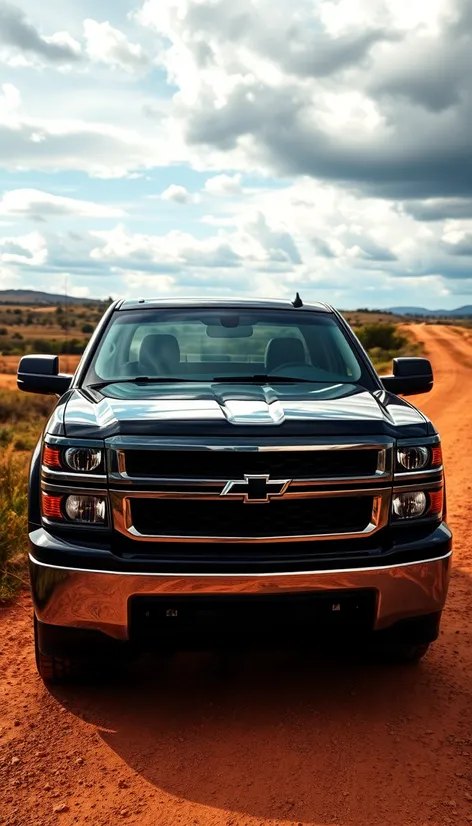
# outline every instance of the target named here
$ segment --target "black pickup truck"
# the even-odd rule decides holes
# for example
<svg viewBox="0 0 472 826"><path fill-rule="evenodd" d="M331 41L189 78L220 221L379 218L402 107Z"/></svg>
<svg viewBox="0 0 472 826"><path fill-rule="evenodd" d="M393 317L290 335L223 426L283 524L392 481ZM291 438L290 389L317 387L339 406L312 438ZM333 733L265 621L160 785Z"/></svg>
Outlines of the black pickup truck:
<svg viewBox="0 0 472 826"><path fill-rule="evenodd" d="M144 645L160 649L206 641L236 644L261 639L292 644L329 638L330 634L372 638L381 650L405 661L416 662L436 638L447 591L451 560L451 533L446 524L443 467L440 439L431 421L401 397L429 391L434 383L430 363L422 358L395 358L392 375L380 379L355 335L339 313L323 303L304 305L297 295L296 301L228 300L119 300L112 304L95 331L74 376L59 374L57 356L24 356L19 364L18 385L23 391L58 395L59 401L32 456L29 486L29 539L37 663L44 680L71 678L87 665Z"/></svg>

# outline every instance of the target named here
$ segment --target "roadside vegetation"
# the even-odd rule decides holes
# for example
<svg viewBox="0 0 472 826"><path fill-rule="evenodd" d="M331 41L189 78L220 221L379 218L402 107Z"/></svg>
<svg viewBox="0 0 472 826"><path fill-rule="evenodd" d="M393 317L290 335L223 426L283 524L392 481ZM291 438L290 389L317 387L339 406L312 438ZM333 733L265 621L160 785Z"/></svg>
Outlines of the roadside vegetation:
<svg viewBox="0 0 472 826"><path fill-rule="evenodd" d="M381 374L385 374L391 371L393 358L401 356L421 356L423 352L422 345L413 338L408 332L408 328L387 322L372 322L353 328L361 343L367 351L377 370Z"/></svg>
<svg viewBox="0 0 472 826"><path fill-rule="evenodd" d="M53 398L20 393L14 387L14 376L19 358L25 353L36 352L60 354L62 371L73 372L81 353L107 304L75 305L66 309L59 307L0 307L0 525L0 602L10 599L27 579L27 474L30 457L55 402ZM349 322L354 325L356 333L380 372L389 372L392 358L399 355L419 355L421 348L408 333L408 328L399 326L392 315L360 311L347 315Z"/></svg>
<svg viewBox="0 0 472 826"><path fill-rule="evenodd" d="M43 428L44 424L54 405L54 398L23 394L16 390L4 390L0 386L0 586L0 602L8 600L27 579L26 563L27 559L26 537L27 531L27 476L30 457Z"/></svg>

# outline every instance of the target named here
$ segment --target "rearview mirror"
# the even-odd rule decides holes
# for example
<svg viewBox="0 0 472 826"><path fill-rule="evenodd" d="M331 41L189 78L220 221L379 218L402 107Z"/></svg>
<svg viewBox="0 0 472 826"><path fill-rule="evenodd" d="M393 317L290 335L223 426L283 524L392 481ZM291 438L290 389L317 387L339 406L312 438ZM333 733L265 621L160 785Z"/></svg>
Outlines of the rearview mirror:
<svg viewBox="0 0 472 826"><path fill-rule="evenodd" d="M408 396L430 392L433 386L433 373L431 364L428 359L422 358L399 357L393 360L393 375L381 377L381 382L386 390L395 394Z"/></svg>
<svg viewBox="0 0 472 826"><path fill-rule="evenodd" d="M69 388L72 379L71 375L63 374L59 374L59 360L58 356L50 355L28 355L21 358L18 368L17 379L17 385L19 389L26 392L62 396Z"/></svg>
<svg viewBox="0 0 472 826"><path fill-rule="evenodd" d="M207 336L211 338L223 339L224 338L247 338L252 336L254 331L252 326L241 326L229 327L213 325L207 326Z"/></svg>

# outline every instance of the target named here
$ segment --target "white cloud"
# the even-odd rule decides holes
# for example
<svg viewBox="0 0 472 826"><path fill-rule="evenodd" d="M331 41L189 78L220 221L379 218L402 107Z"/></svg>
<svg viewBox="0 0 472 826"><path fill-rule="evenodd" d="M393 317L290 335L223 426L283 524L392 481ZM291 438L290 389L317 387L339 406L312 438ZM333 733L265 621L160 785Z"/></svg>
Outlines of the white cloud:
<svg viewBox="0 0 472 826"><path fill-rule="evenodd" d="M68 284L68 290L69 294L75 297L84 298L91 297L91 292L90 287L81 285ZM62 291L63 287L63 284L61 284L57 291Z"/></svg>
<svg viewBox="0 0 472 826"><path fill-rule="evenodd" d="M178 90L174 98L172 124L185 137L189 159L209 168L220 161L221 167L289 175L308 174L314 178L352 183L365 192L393 198L444 197L471 193L470 158L472 111L472 21L469 0L419 0L413 10L408 0L353 0L329 1L249 0L146 0L137 16L142 25L155 30L160 41L159 61Z"/></svg>
<svg viewBox="0 0 472 826"><path fill-rule="evenodd" d="M0 214L14 216L70 216L96 218L115 218L124 216L123 210L95 203L57 195L33 189L18 189L5 192L0 200Z"/></svg>
<svg viewBox="0 0 472 826"><path fill-rule="evenodd" d="M195 200L194 196L183 186L173 184L161 193L161 200L166 201L171 201L180 204L188 204L194 202Z"/></svg>
<svg viewBox="0 0 472 826"><path fill-rule="evenodd" d="M16 264L30 267L42 265L46 262L48 253L46 242L41 234L36 232L21 236L9 236L0 238L0 262L8 264Z"/></svg>
<svg viewBox="0 0 472 826"><path fill-rule="evenodd" d="M287 228L274 223L269 224L265 216L259 212L238 220L229 230L221 230L216 234L201 239L182 231L172 231L163 236L129 232L122 226L117 225L116 229L91 233L100 242L91 250L90 257L95 261L105 262L118 271L128 271L178 276L180 281L185 278L187 273L194 275L196 271L212 269L215 278L222 277L226 270L239 270L241 279L255 285L260 273L288 273L297 271L302 261L297 245Z"/></svg>
<svg viewBox="0 0 472 826"><path fill-rule="evenodd" d="M198 239L187 233L173 231L164 236L147 235L139 233L132 234L127 232L124 227L118 226L114 230L94 232L93 236L102 243L91 251L91 259L105 261L120 269L149 271L159 274L179 272L186 267L200 267L219 268L234 267L239 261L240 256L232 247L227 238L216 236L204 239Z"/></svg>
<svg viewBox="0 0 472 826"><path fill-rule="evenodd" d="M81 59L81 45L67 32L59 31L49 36L43 35L27 18L22 10L15 5L1 0L0 5L0 51L7 63L15 59L19 52L27 54L43 63L49 63L58 65L74 63Z"/></svg>
<svg viewBox="0 0 472 826"><path fill-rule="evenodd" d="M221 174L208 179L205 183L205 191L214 196L228 196L240 194L242 191L241 183L242 179L242 174L236 174L232 176L225 174Z"/></svg>
<svg viewBox="0 0 472 826"><path fill-rule="evenodd" d="M91 19L86 19L83 23L87 54L93 62L106 64L112 67L118 67L127 71L134 72L149 68L150 64L150 58L141 45L129 41L124 33L111 25L108 21L100 23Z"/></svg>
<svg viewBox="0 0 472 826"><path fill-rule="evenodd" d="M3 84L0 100L0 151L3 167L12 170L34 169L43 171L80 170L96 177L123 177L134 171L161 164L166 157L165 141L141 135L137 130L91 119L83 120L55 117L34 117L23 114L19 89L11 84Z"/></svg>
<svg viewBox="0 0 472 826"><path fill-rule="evenodd" d="M0 116L4 121L7 117L7 116L17 110L21 104L21 96L19 91L13 84L5 83L1 87L2 93L0 97Z"/></svg>

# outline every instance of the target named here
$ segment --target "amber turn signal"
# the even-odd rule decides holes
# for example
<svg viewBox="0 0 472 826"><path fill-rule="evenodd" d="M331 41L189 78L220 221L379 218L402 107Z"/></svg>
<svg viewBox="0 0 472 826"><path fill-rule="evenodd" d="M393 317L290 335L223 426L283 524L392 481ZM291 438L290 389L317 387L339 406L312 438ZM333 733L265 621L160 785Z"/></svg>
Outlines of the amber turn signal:
<svg viewBox="0 0 472 826"><path fill-rule="evenodd" d="M61 507L62 496L54 496L42 492L42 510L44 518L53 519L64 519Z"/></svg>
<svg viewBox="0 0 472 826"><path fill-rule="evenodd" d="M440 445L432 448L431 451L431 467L440 467L442 464L442 449Z"/></svg>
<svg viewBox="0 0 472 826"><path fill-rule="evenodd" d="M46 467L51 468L62 468L60 457L62 452L58 448L50 447L52 446L45 445L43 453L43 463Z"/></svg>
<svg viewBox="0 0 472 826"><path fill-rule="evenodd" d="M442 513L443 507L443 490L441 490L430 492L429 495L430 504L429 509L429 513L436 514Z"/></svg>

